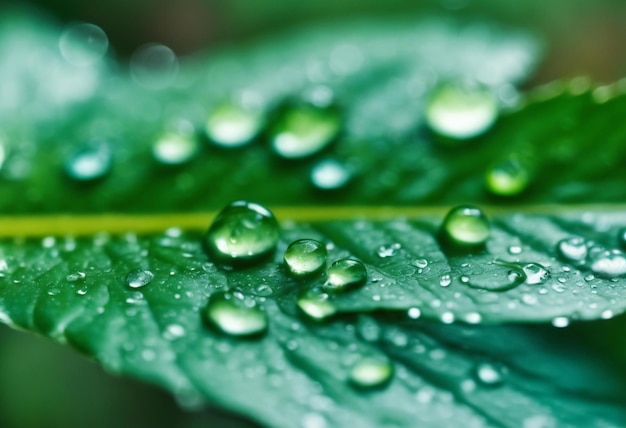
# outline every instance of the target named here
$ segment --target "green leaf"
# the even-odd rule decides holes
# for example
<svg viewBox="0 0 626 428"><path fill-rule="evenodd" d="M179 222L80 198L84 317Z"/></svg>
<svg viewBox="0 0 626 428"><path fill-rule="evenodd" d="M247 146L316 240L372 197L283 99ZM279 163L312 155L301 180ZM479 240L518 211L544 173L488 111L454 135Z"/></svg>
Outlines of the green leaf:
<svg viewBox="0 0 626 428"><path fill-rule="evenodd" d="M623 394L610 369L596 362L562 334L544 327L485 326L489 322L536 322L606 318L625 311L623 278L584 280L591 267L557 260L556 242L574 235L593 240L596 246L616 247L618 228L626 225L626 217L620 213L565 214L556 216L521 214L494 217L492 235L485 251L468 254L448 254L436 237L438 221L428 217L384 222L348 221L285 226L275 259L244 269L226 269L209 261L197 234L171 229L164 234L144 237L98 235L93 238L2 241L4 268L0 286L0 305L3 321L70 344L101 362L108 370L130 374L165 387L182 397L198 397L248 415L272 426L292 426L296 420L304 425L325 419L329 426L342 426L352 420L362 426L376 426L391 421L402 426L470 422L470 426L521 424L529 418L563 425L595 415L610 426L619 426L626 416L618 403ZM369 279L362 288L331 297L330 302L341 312L359 314L387 309L404 310L399 315L337 316L323 324L310 320L298 310L296 302L300 294L325 282L323 275L308 279L291 279L280 258L289 241L300 237L314 238L330 244L329 262L349 255L365 261ZM269 317L269 330L265 336L248 339L230 337L205 324L201 315L211 295L224 290L240 293L259 302ZM552 274L543 284L522 284L506 291L492 292L469 287L460 280L461 274L489 276L502 266L491 263L496 259L516 263L521 260L542 263ZM365 357L391 360L395 374L389 385L372 392L357 392L348 380L349 368ZM481 361L503 368L503 384L497 386L481 385L472 372ZM419 315L448 323L455 319L483 326L449 326L411 320ZM141 268L153 274L131 285L129 274ZM560 346L574 346L566 364L559 359ZM429 262L419 274L415 261L423 256ZM379 256L382 245L391 246L393 255ZM441 275L451 275L451 285L441 286ZM510 246L520 246L521 252L511 256Z"/></svg>

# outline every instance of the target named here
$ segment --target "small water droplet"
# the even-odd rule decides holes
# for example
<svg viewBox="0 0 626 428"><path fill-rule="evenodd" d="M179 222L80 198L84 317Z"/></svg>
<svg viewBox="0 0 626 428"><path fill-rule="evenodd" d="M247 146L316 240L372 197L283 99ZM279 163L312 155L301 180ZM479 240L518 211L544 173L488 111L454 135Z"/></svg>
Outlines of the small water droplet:
<svg viewBox="0 0 626 428"><path fill-rule="evenodd" d="M486 131L494 123L498 113L497 103L497 96L488 88L475 82L456 82L442 84L433 91L427 105L425 114L427 122L432 130L444 136L456 139L468 139L476 136Z"/></svg>
<svg viewBox="0 0 626 428"><path fill-rule="evenodd" d="M219 105L212 110L209 115L205 125L205 132L209 139L215 144L224 147L233 148L240 147L249 143L256 139L266 123L266 116L264 110L256 103L248 103L226 102Z"/></svg>
<svg viewBox="0 0 626 428"><path fill-rule="evenodd" d="M177 75L179 67L178 59L175 53L168 47L162 44L150 43L141 47L133 54L130 64L131 74L135 81L141 86L148 89L155 90L163 89L171 85L174 81Z"/></svg>
<svg viewBox="0 0 626 428"><path fill-rule="evenodd" d="M466 314L464 318L465 320L468 324L477 324L481 322L482 321L482 317L479 313L475 312L471 312Z"/></svg>
<svg viewBox="0 0 626 428"><path fill-rule="evenodd" d="M411 307L413 308L409 308L407 312L407 316L411 319L416 319L420 318L421 314L421 310L420 309L416 307Z"/></svg>
<svg viewBox="0 0 626 428"><path fill-rule="evenodd" d="M583 238L579 237L572 237L560 240L557 245L557 250L559 254L565 261L570 262L582 262L587 256L588 252L588 248L586 242Z"/></svg>
<svg viewBox="0 0 626 428"><path fill-rule="evenodd" d="M517 255L522 253L522 247L520 246L515 245L513 246L509 246L507 249L508 253L512 255Z"/></svg>
<svg viewBox="0 0 626 428"><path fill-rule="evenodd" d="M497 386L503 383L503 378L501 370L498 366L491 363L485 362L478 364L475 368L475 375L478 381L482 384L486 386Z"/></svg>
<svg viewBox="0 0 626 428"><path fill-rule="evenodd" d="M520 194L528 187L530 180L530 172L519 160L514 157L510 157L493 165L487 170L486 177L486 185L488 190L492 193L499 196L515 196Z"/></svg>
<svg viewBox="0 0 626 428"><path fill-rule="evenodd" d="M521 267L526 277L525 282L530 285L542 284L550 278L550 272L546 268L541 265L537 263L529 263Z"/></svg>
<svg viewBox="0 0 626 428"><path fill-rule="evenodd" d="M85 272L80 271L76 271L76 272L71 273L66 276L66 280L70 282L80 282L85 280L86 276Z"/></svg>
<svg viewBox="0 0 626 428"><path fill-rule="evenodd" d="M139 288L144 286L150 283L154 277L154 275L151 271L142 269L138 269L133 271L132 271L127 275L126 280L127 285L132 288Z"/></svg>
<svg viewBox="0 0 626 428"><path fill-rule="evenodd" d="M606 309L608 310L604 310L601 314L601 318L604 319L609 319L613 318L614 314L613 311Z"/></svg>
<svg viewBox="0 0 626 428"><path fill-rule="evenodd" d="M364 358L358 361L351 369L349 375L349 382L354 386L358 388L369 389L379 388L387 384L393 376L393 367L389 361L381 357L382 358Z"/></svg>
<svg viewBox="0 0 626 428"><path fill-rule="evenodd" d="M609 279L624 275L626 274L626 257L620 250L603 250L605 251L594 252L590 252L589 257L590 268L594 274L604 277Z"/></svg>
<svg viewBox="0 0 626 428"><path fill-rule="evenodd" d="M560 328L564 328L570 325L570 319L564 316L559 316L561 317L555 317L552 321L552 325L555 327Z"/></svg>
<svg viewBox="0 0 626 428"><path fill-rule="evenodd" d="M256 261L272 253L276 248L279 237L279 229L278 224L272 213L266 208L256 203L244 201L236 201L224 208L215 219L204 237L204 241L211 256L219 261L227 263L242 263Z"/></svg>
<svg viewBox="0 0 626 428"><path fill-rule="evenodd" d="M367 272L365 266L360 261L352 259L342 259L333 263L327 270L328 280L323 286L326 290L335 292L347 290L363 284L367 278Z"/></svg>
<svg viewBox="0 0 626 428"><path fill-rule="evenodd" d="M285 252L284 256L284 260L289 270L292 274L297 276L308 275L319 271L326 264L327 252L326 247L318 241L311 239L301 239L291 243Z"/></svg>
<svg viewBox="0 0 626 428"><path fill-rule="evenodd" d="M427 267L428 266L428 262L426 259L422 258L418 259L416 259L413 263L413 265L421 269L423 269Z"/></svg>
<svg viewBox="0 0 626 428"><path fill-rule="evenodd" d="M103 177L110 171L112 164L112 155L108 144L102 141L93 141L82 147L81 147L67 158L64 167L66 174L71 178L78 181L91 181L99 179Z"/></svg>
<svg viewBox="0 0 626 428"><path fill-rule="evenodd" d="M595 276L593 274L589 274L584 277L585 282L586 281L589 282L595 279Z"/></svg>
<svg viewBox="0 0 626 428"><path fill-rule="evenodd" d="M356 327L357 331L361 338L369 342L375 342L379 340L381 335L381 329L377 322L373 318L366 316L360 316Z"/></svg>
<svg viewBox="0 0 626 428"><path fill-rule="evenodd" d="M163 333L163 337L168 340L174 340L180 338L184 336L186 332L184 327L182 325L176 324L169 324L165 329Z"/></svg>
<svg viewBox="0 0 626 428"><path fill-rule="evenodd" d="M343 163L334 159L325 159L317 163L311 170L311 181L313 185L319 189L326 190L334 190L342 188L348 184L352 177L352 173L348 167Z"/></svg>
<svg viewBox="0 0 626 428"><path fill-rule="evenodd" d="M86 66L94 63L100 60L105 54L108 48L108 39L104 31L99 27L95 25L87 23L76 23L68 26L63 32L59 40L59 48L64 59L71 64L78 66Z"/></svg>
<svg viewBox="0 0 626 428"><path fill-rule="evenodd" d="M451 283L451 276L448 274L442 275L439 282L440 286L445 287L449 286Z"/></svg>
<svg viewBox="0 0 626 428"><path fill-rule="evenodd" d="M268 318L266 312L260 309L254 300L224 292L219 292L211 295L207 304L202 312L205 321L219 330L226 334L234 336L251 336L263 333L268 329Z"/></svg>
<svg viewBox="0 0 626 428"><path fill-rule="evenodd" d="M378 248L377 253L380 258L385 258L392 257L396 254L397 250L401 248L401 246L398 242L390 245L383 245Z"/></svg>
<svg viewBox="0 0 626 428"><path fill-rule="evenodd" d="M455 317L453 313L451 312L445 312L440 315L440 319L442 323L446 324L450 324L454 322L455 321Z"/></svg>
<svg viewBox="0 0 626 428"><path fill-rule="evenodd" d="M321 151L334 141L340 131L341 121L338 109L332 106L322 108L306 103L284 107L269 132L272 149L280 156L289 159L296 159L308 157Z"/></svg>
<svg viewBox="0 0 626 428"><path fill-rule="evenodd" d="M152 147L152 152L155 159L159 162L168 165L179 165L189 161L197 154L199 147L199 143L191 128L188 132L166 132L156 139Z"/></svg>
<svg viewBox="0 0 626 428"><path fill-rule="evenodd" d="M321 321L335 314L337 310L333 304L329 301L327 293L316 293L310 292L302 295L297 301L297 305L300 310L310 318L317 321Z"/></svg>
<svg viewBox="0 0 626 428"><path fill-rule="evenodd" d="M444 238L451 243L457 246L466 247L474 247L484 244L490 236L489 222L483 212L479 208L468 205L461 205L450 210L444 219L441 228Z"/></svg>
<svg viewBox="0 0 626 428"><path fill-rule="evenodd" d="M51 296L55 296L61 293L61 290L57 288L50 288L47 290L47 294Z"/></svg>

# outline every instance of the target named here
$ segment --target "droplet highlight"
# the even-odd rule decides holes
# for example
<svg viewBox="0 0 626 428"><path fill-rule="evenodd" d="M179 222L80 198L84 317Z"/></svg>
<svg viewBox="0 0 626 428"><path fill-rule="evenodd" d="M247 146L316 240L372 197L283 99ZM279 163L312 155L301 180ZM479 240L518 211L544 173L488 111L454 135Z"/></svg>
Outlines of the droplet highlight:
<svg viewBox="0 0 626 428"><path fill-rule="evenodd" d="M571 262L580 263L584 261L587 256L588 252L588 248L586 242L583 238L579 237L572 237L560 240L557 244L557 251L560 256L563 260L567 262Z"/></svg>
<svg viewBox="0 0 626 428"><path fill-rule="evenodd" d="M352 177L352 173L348 167L344 163L334 159L326 159L317 163L311 170L311 183L317 188L321 190L335 190L343 188L348 184Z"/></svg>
<svg viewBox="0 0 626 428"><path fill-rule="evenodd" d="M259 106L248 106L241 103L230 102L226 102L217 106L210 112L205 125L205 132L210 141L219 146L229 148L234 148L243 146L253 141L258 136L265 125L266 120L265 113Z"/></svg>
<svg viewBox="0 0 626 428"><path fill-rule="evenodd" d="M384 386L391 380L393 373L393 367L389 361L383 358L363 358L353 365L349 373L349 380L350 384L359 389L376 389Z"/></svg>
<svg viewBox="0 0 626 428"><path fill-rule="evenodd" d="M74 180L84 182L97 180L107 175L111 169L112 163L112 153L107 143L97 141L80 148L69 156L65 163L64 168L67 175Z"/></svg>
<svg viewBox="0 0 626 428"><path fill-rule="evenodd" d="M520 161L514 158L510 158L493 164L487 171L485 178L487 189L494 195L509 197L521 194L528 186L530 182L530 171Z"/></svg>
<svg viewBox="0 0 626 428"><path fill-rule="evenodd" d="M276 248L279 237L279 226L273 214L266 208L256 203L245 201L236 201L224 208L215 219L206 233L204 240L207 249L211 256L223 263L231 264L240 262L242 263L256 261L272 253Z"/></svg>
<svg viewBox="0 0 626 428"><path fill-rule="evenodd" d="M599 276L610 279L618 277L626 274L626 256L620 250L605 250L601 251L594 251L590 253L588 262L590 268L593 273Z"/></svg>
<svg viewBox="0 0 626 428"><path fill-rule="evenodd" d="M126 280L127 285L132 288L140 288L150 283L153 279L154 275L151 271L142 269L139 269L132 271L127 275Z"/></svg>
<svg viewBox="0 0 626 428"><path fill-rule="evenodd" d="M483 362L478 364L475 368L475 376L478 381L483 385L491 387L501 385L503 382L503 377L501 369L497 366L491 363L487 362Z"/></svg>
<svg viewBox="0 0 626 428"><path fill-rule="evenodd" d="M186 132L168 132L164 133L158 137L152 147L152 152L155 159L162 164L171 165L178 165L183 164L191 160L197 154L199 147L199 143L193 132L193 127Z"/></svg>
<svg viewBox="0 0 626 428"><path fill-rule="evenodd" d="M313 239L301 239L291 243L285 252L284 257L284 261L288 268L290 273L296 276L303 276L315 273L325 266L327 257L327 251L325 245Z"/></svg>
<svg viewBox="0 0 626 428"><path fill-rule="evenodd" d="M309 318L315 321L322 321L332 316L338 311L329 299L328 294L323 293L307 292L300 297L297 302L298 308Z"/></svg>

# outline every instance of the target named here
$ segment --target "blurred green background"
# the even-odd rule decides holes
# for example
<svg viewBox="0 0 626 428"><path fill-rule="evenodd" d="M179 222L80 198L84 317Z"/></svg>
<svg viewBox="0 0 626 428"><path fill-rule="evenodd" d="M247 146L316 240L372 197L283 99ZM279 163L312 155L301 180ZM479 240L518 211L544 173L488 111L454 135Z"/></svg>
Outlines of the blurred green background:
<svg viewBox="0 0 626 428"><path fill-rule="evenodd" d="M626 75L626 3L622 0L552 0L548 2L540 0L421 0L303 0L296 2L280 0L112 0L101 2L78 0L41 0L37 1L5 3L5 7L26 7L46 15L61 26L73 21L91 22L104 29L118 58L126 59L145 42L165 43L181 56L227 44L246 43L270 33L307 24L350 17L413 14L417 17L424 14L452 15L461 20L487 20L531 30L545 42L546 54L538 71L526 86L531 86L558 78L584 74L603 82L610 82ZM42 338L0 327L0 385L3 390L0 400L0 427L148 427L254 426L250 423L210 408L191 412L182 411L170 396L152 387L106 374L98 366L72 351Z"/></svg>

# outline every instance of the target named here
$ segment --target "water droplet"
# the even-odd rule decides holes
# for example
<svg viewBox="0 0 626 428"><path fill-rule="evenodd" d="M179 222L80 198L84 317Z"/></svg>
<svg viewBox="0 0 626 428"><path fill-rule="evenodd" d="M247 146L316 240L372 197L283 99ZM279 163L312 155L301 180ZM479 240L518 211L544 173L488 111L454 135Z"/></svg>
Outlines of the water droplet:
<svg viewBox="0 0 626 428"><path fill-rule="evenodd" d="M621 228L618 233L618 240L619 244L623 250L626 250L626 228Z"/></svg>
<svg viewBox="0 0 626 428"><path fill-rule="evenodd" d="M515 245L513 246L509 246L507 249L508 253L512 255L517 255L522 253L522 247L520 246Z"/></svg>
<svg viewBox="0 0 626 428"><path fill-rule="evenodd" d="M207 304L202 313L206 322L215 327L224 333L234 336L251 336L263 333L268 329L268 318L266 313L258 307L254 301L245 297L223 292L219 292L211 295Z"/></svg>
<svg viewBox="0 0 626 428"><path fill-rule="evenodd" d="M71 273L66 276L66 280L70 282L80 282L85 280L86 276L85 272L80 271L76 271L78 272Z"/></svg>
<svg viewBox="0 0 626 428"><path fill-rule="evenodd" d="M451 276L448 274L446 274L441 277L439 282L440 286L445 287L449 286L451 283Z"/></svg>
<svg viewBox="0 0 626 428"><path fill-rule="evenodd" d="M454 314L451 312L445 312L440 315L440 319L443 324L450 324L454 322L455 318Z"/></svg>
<svg viewBox="0 0 626 428"><path fill-rule="evenodd" d="M215 219L206 234L204 240L208 250L213 257L222 262L229 263L256 261L270 254L275 250L279 237L279 229L277 221L269 210L258 204L246 201L236 201L224 208Z"/></svg>
<svg viewBox="0 0 626 428"><path fill-rule="evenodd" d="M428 266L428 262L426 259L420 258L421 259L416 259L413 263L413 265L421 269L423 269L427 267Z"/></svg>
<svg viewBox="0 0 626 428"><path fill-rule="evenodd" d="M620 250L607 250L592 253L589 256L590 269L597 275L607 278L614 278L626 274L626 257Z"/></svg>
<svg viewBox="0 0 626 428"><path fill-rule="evenodd" d="M550 272L546 268L541 265L537 263L529 263L521 267L526 277L525 282L530 285L535 285L542 284L550 278Z"/></svg>
<svg viewBox="0 0 626 428"><path fill-rule="evenodd" d="M319 189L326 190L334 190L342 188L347 185L352 177L352 173L344 163L334 159L326 159L317 163L311 170L311 181L313 185Z"/></svg>
<svg viewBox="0 0 626 428"><path fill-rule="evenodd" d="M317 272L326 264L327 252L326 247L318 241L311 239L301 239L291 243L285 252L284 256L284 260L291 273L295 275L308 275Z"/></svg>
<svg viewBox="0 0 626 428"><path fill-rule="evenodd" d="M188 132L167 132L161 135L154 143L152 147L152 152L155 159L159 162L169 165L179 165L190 161L198 151L199 147L198 141L191 128Z"/></svg>
<svg viewBox="0 0 626 428"><path fill-rule="evenodd" d="M310 318L317 321L321 321L335 314L337 310L333 304L329 300L327 294L310 292L304 294L298 299L297 304L300 310Z"/></svg>
<svg viewBox="0 0 626 428"><path fill-rule="evenodd" d="M64 165L66 174L71 178L78 181L92 181L104 177L110 171L112 163L112 154L107 143L100 141L94 141L80 148L68 157Z"/></svg>
<svg viewBox="0 0 626 428"><path fill-rule="evenodd" d="M132 56L130 65L132 78L141 86L148 89L155 90L163 89L171 85L174 81L178 72L179 65L177 56L171 49L166 46L161 44L151 43L140 47Z"/></svg>
<svg viewBox="0 0 626 428"><path fill-rule="evenodd" d="M176 324L171 324L166 327L164 332L163 333L163 337L168 340L174 340L180 338L184 336L186 332L184 327L182 325Z"/></svg>
<svg viewBox="0 0 626 428"><path fill-rule="evenodd" d="M568 326L570 322L569 318L562 316L560 317L555 317L552 321L552 325L555 327L560 328L564 328Z"/></svg>
<svg viewBox="0 0 626 428"><path fill-rule="evenodd" d="M383 358L363 358L356 363L351 369L349 375L349 380L352 385L358 388L369 389L379 388L387 384L390 380L393 374L393 367L389 361Z"/></svg>
<svg viewBox="0 0 626 428"><path fill-rule="evenodd" d="M373 318L366 316L360 316L356 327L357 331L361 338L369 342L375 342L379 340L381 335L381 329L377 322Z"/></svg>
<svg viewBox="0 0 626 428"><path fill-rule="evenodd" d="M483 212L479 208L468 205L460 205L450 210L443 221L441 228L444 238L454 245L465 247L474 247L484 244L490 236L489 222Z"/></svg>
<svg viewBox="0 0 626 428"><path fill-rule="evenodd" d="M401 246L398 242L390 245L383 245L378 248L377 253L380 258L383 258L392 257L396 254L397 250L401 248Z"/></svg>
<svg viewBox="0 0 626 428"><path fill-rule="evenodd" d="M61 292L61 290L57 288L50 288L47 290L47 294L51 296L55 296L60 294Z"/></svg>
<svg viewBox="0 0 626 428"><path fill-rule="evenodd" d="M219 105L211 111L206 122L205 131L209 139L215 144L224 147L234 148L242 146L251 142L257 137L265 125L266 117L264 110L260 106L231 102L227 102Z"/></svg>
<svg viewBox="0 0 626 428"><path fill-rule="evenodd" d="M587 257L588 249L586 243L584 239L579 237L570 237L562 240L558 242L557 246L557 250L559 254L565 261L572 262L581 262Z"/></svg>
<svg viewBox="0 0 626 428"><path fill-rule="evenodd" d="M132 271L127 275L126 280L127 285L132 288L139 288L144 286L151 282L155 275L149 270L138 269L133 271Z"/></svg>
<svg viewBox="0 0 626 428"><path fill-rule="evenodd" d="M486 177L486 181L487 189L493 194L501 196L515 196L520 194L527 188L530 181L530 171L517 159L512 157L494 164L487 170Z"/></svg>
<svg viewBox="0 0 626 428"><path fill-rule="evenodd" d="M482 384L488 386L497 386L503 383L503 378L502 373L499 367L491 363L485 362L478 364L475 368L475 375L477 379Z"/></svg>
<svg viewBox="0 0 626 428"><path fill-rule="evenodd" d="M342 259L333 263L327 270L328 280L323 286L326 290L335 292L347 290L358 286L364 283L367 278L367 272L365 266L360 261L352 259Z"/></svg>
<svg viewBox="0 0 626 428"><path fill-rule="evenodd" d="M502 262L495 262L491 268L479 273L472 274L467 283L470 287L492 291L505 291L514 288L523 283L526 278L522 270L513 264Z"/></svg>
<svg viewBox="0 0 626 428"><path fill-rule="evenodd" d="M468 139L476 136L486 131L494 123L498 113L497 98L490 89L477 83L469 82L441 84L432 94L426 107L426 120L432 130L444 136L459 139Z"/></svg>
<svg viewBox="0 0 626 428"><path fill-rule="evenodd" d="M410 319L416 319L420 318L421 314L421 310L420 309L416 307L411 307L407 312L407 314Z"/></svg>
<svg viewBox="0 0 626 428"><path fill-rule="evenodd" d="M87 23L75 23L67 27L63 32L59 40L59 48L64 59L71 64L78 66L84 66L92 64L101 59L105 54L108 48L108 38L102 29L95 25Z"/></svg>
<svg viewBox="0 0 626 428"><path fill-rule="evenodd" d="M289 159L296 159L308 157L319 152L328 146L339 134L341 122L339 112L334 106L323 108L305 103L284 108L270 131L270 141L274 151L280 156Z"/></svg>

